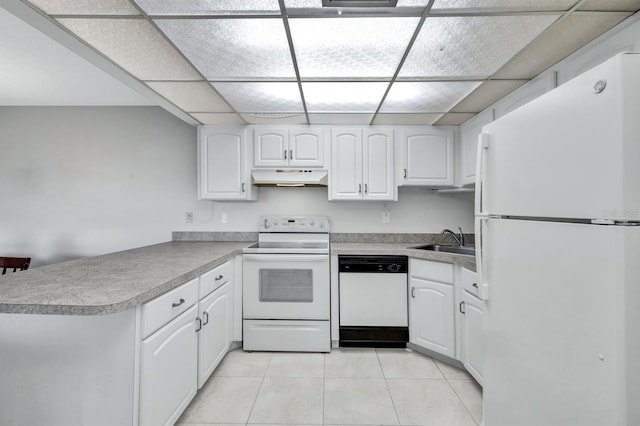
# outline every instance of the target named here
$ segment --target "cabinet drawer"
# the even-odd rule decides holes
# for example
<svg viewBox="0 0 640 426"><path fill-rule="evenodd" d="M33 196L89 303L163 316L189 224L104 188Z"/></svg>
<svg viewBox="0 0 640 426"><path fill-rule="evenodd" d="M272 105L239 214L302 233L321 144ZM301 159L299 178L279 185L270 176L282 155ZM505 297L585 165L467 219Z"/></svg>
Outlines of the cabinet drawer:
<svg viewBox="0 0 640 426"><path fill-rule="evenodd" d="M478 285L477 282L477 273L472 271L465 268L461 268L461 279L462 285L464 290L471 294L475 295L476 297L480 298Z"/></svg>
<svg viewBox="0 0 640 426"><path fill-rule="evenodd" d="M179 287L172 290L146 303L142 307L142 338L145 338L164 325L171 321L171 320L187 310L197 302L198 290L198 279L196 278Z"/></svg>
<svg viewBox="0 0 640 426"><path fill-rule="evenodd" d="M410 259L409 268L410 275L413 276L434 281L453 284L454 280L454 269L453 264L416 259Z"/></svg>
<svg viewBox="0 0 640 426"><path fill-rule="evenodd" d="M213 291L232 279L233 275L233 262L230 260L203 274L200 278L199 295L199 299L201 299L209 294Z"/></svg>

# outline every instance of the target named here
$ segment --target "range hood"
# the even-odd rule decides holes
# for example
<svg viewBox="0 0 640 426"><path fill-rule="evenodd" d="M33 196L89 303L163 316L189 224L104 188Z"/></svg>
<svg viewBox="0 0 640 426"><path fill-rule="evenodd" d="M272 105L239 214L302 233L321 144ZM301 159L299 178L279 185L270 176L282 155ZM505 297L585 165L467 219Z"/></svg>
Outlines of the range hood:
<svg viewBox="0 0 640 426"><path fill-rule="evenodd" d="M327 170L300 169L253 169L252 174L253 184L257 186L284 187L328 186L328 174Z"/></svg>

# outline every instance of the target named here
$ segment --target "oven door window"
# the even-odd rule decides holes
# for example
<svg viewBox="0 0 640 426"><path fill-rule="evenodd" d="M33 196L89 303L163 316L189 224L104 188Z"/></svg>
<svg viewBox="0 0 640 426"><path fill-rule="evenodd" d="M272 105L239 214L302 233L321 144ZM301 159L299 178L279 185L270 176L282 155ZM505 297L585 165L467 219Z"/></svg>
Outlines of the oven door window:
<svg viewBox="0 0 640 426"><path fill-rule="evenodd" d="M313 271L310 269L265 269L259 270L259 298L260 302L292 302L299 303L304 302L309 303L313 302Z"/></svg>

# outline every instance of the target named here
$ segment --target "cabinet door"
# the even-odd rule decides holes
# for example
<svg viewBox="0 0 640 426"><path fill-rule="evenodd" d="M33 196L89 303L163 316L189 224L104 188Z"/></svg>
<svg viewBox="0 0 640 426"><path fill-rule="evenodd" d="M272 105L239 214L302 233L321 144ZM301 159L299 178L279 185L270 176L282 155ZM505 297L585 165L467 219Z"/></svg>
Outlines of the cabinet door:
<svg viewBox="0 0 640 426"><path fill-rule="evenodd" d="M397 188L395 184L394 171L394 143L393 130L387 129L364 129L363 146L363 199L368 200L397 200Z"/></svg>
<svg viewBox="0 0 640 426"><path fill-rule="evenodd" d="M289 161L290 153L288 135L286 128L276 128L268 127L256 127L254 130L254 165L257 167L278 167L287 166Z"/></svg>
<svg viewBox="0 0 640 426"><path fill-rule="evenodd" d="M195 321L198 309L195 304L188 310L143 341L141 347L140 400L140 426L173 425L196 394L197 388L197 334L195 330Z"/></svg>
<svg viewBox="0 0 640 426"><path fill-rule="evenodd" d="M329 186L329 200L357 200L362 199L362 193L363 189L362 180L362 132L361 128L349 129L351 128L333 128L331 131L331 168Z"/></svg>
<svg viewBox="0 0 640 426"><path fill-rule="evenodd" d="M463 185L475 184L476 169L477 147L478 138L482 130L483 126L493 121L493 110L489 109L482 112L460 126L461 150L461 173L460 177Z"/></svg>
<svg viewBox="0 0 640 426"><path fill-rule="evenodd" d="M403 185L449 186L454 184L453 161L453 130L428 127L414 128L409 127L403 130L404 158Z"/></svg>
<svg viewBox="0 0 640 426"><path fill-rule="evenodd" d="M199 131L199 148L198 153L199 159L198 168L199 198L210 200L246 200L255 199L255 192L250 184L250 171L246 166L246 146L245 129L240 127L200 126Z"/></svg>
<svg viewBox="0 0 640 426"><path fill-rule="evenodd" d="M411 275L410 282L410 342L419 346L450 357L455 357L454 305L454 292L453 285L432 281Z"/></svg>
<svg viewBox="0 0 640 426"><path fill-rule="evenodd" d="M304 128L290 129L289 134L289 165L299 167L324 167L324 162L323 129L318 127L309 126Z"/></svg>
<svg viewBox="0 0 640 426"><path fill-rule="evenodd" d="M200 312L199 316L202 321L202 327L198 335L198 388L201 388L228 351L231 340L232 332L231 311L232 307L231 302L231 284L228 282L200 301Z"/></svg>
<svg viewBox="0 0 640 426"><path fill-rule="evenodd" d="M483 383L482 372L484 347L483 340L483 302L478 298L465 291L463 293L463 299L459 307L459 311L461 315L462 325L461 329L462 333L461 340L461 360L465 367L474 378L481 384Z"/></svg>

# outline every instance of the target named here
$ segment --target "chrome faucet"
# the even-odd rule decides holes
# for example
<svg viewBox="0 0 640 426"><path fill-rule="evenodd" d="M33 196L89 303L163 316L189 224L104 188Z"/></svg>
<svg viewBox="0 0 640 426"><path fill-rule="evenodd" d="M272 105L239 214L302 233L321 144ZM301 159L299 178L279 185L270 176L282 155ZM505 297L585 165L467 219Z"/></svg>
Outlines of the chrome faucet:
<svg viewBox="0 0 640 426"><path fill-rule="evenodd" d="M454 233L454 232L448 229L444 229L441 233L442 235L449 234L452 236L458 245L459 246L463 246L464 244L464 235L461 227L458 227L458 228L460 232L459 234Z"/></svg>

